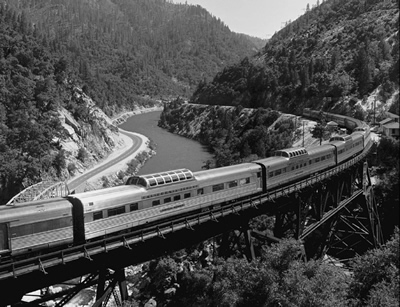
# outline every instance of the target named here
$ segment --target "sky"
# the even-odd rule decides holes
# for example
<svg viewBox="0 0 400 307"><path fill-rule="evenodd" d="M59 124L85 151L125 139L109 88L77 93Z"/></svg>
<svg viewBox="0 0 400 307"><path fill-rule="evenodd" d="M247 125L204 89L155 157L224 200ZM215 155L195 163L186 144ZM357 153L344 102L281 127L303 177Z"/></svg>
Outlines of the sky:
<svg viewBox="0 0 400 307"><path fill-rule="evenodd" d="M238 33L242 33L265 39L270 38L275 32L279 31L286 21L297 19L300 15L304 14L307 3L311 7L317 3L317 0L186 0L187 4L200 5L214 16L221 19L231 30ZM174 0L173 3L185 3L185 0Z"/></svg>

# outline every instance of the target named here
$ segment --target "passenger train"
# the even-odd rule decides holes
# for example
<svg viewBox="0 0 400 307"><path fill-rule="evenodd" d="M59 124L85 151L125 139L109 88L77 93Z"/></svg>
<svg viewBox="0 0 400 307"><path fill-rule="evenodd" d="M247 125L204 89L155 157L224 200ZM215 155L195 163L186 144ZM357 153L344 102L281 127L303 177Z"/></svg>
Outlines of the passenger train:
<svg viewBox="0 0 400 307"><path fill-rule="evenodd" d="M129 177L125 185L88 192L68 195L64 198L56 198L0 207L0 255L20 255L37 251L44 252L67 246L83 244L87 242L102 239L107 236L134 229L148 223L209 208L223 203L269 192L276 188L296 181L336 166L363 151L370 141L369 127L362 121L339 115L325 113L328 119L333 120L353 131L350 135L334 136L324 145L307 148L300 147L278 150L275 156L247 163L207 170L192 173L188 168L146 175ZM303 115L310 117L319 117L319 113L305 108Z"/></svg>

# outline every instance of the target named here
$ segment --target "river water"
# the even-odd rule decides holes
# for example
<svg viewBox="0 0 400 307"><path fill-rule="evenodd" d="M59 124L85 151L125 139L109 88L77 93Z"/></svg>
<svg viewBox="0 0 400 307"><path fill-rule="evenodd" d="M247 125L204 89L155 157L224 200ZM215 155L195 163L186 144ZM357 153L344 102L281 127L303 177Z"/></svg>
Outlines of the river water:
<svg viewBox="0 0 400 307"><path fill-rule="evenodd" d="M158 122L160 117L161 111L156 111L137 115L131 117L124 123L118 126L125 130L142 134L154 141L157 145L156 150L157 154L147 161L137 174L145 174L154 173L182 168L186 168L192 171L200 171L206 160L212 159L212 155L207 152L206 148L199 143L190 139L173 134L164 129L158 127Z"/></svg>

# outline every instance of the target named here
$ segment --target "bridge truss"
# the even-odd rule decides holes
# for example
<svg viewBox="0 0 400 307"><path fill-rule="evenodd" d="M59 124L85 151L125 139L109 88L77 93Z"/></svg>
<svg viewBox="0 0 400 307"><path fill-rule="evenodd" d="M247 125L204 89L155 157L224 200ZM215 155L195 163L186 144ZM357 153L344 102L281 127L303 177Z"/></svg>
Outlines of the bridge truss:
<svg viewBox="0 0 400 307"><path fill-rule="evenodd" d="M64 182L43 181L28 187L16 195L8 201L6 205L13 205L19 203L28 202L36 200L46 199L58 197L63 197L68 195L69 193L68 185Z"/></svg>

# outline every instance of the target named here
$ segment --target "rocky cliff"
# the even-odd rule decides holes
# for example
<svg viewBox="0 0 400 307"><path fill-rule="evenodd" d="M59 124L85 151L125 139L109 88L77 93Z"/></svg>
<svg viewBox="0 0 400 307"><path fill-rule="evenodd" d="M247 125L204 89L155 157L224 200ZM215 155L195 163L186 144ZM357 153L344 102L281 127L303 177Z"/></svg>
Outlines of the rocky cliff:
<svg viewBox="0 0 400 307"><path fill-rule="evenodd" d="M70 98L81 110L85 110L86 114L77 118L70 111L63 107L59 108L59 118L64 130L64 134L62 138L58 140L60 142L66 161L66 168L63 172L63 179L68 179L72 176L82 172L97 163L105 157L117 147L123 145L123 140L120 135L117 126L113 122L100 108L96 106L95 102L78 87L74 87Z"/></svg>

